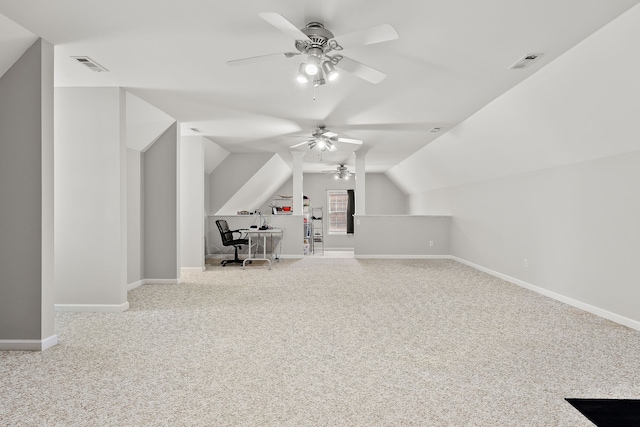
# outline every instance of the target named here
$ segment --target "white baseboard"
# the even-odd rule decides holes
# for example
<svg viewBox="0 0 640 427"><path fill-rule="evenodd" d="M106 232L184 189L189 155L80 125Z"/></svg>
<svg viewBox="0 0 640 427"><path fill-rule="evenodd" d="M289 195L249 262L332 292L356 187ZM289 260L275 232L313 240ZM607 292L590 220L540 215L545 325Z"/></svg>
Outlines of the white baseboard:
<svg viewBox="0 0 640 427"><path fill-rule="evenodd" d="M303 259L305 256L301 254L282 254L278 256L281 259Z"/></svg>
<svg viewBox="0 0 640 427"><path fill-rule="evenodd" d="M140 280L135 282L134 282L127 285L127 291L130 291L138 287L142 286L143 283L142 280Z"/></svg>
<svg viewBox="0 0 640 427"><path fill-rule="evenodd" d="M130 291L139 287L146 284L163 284L174 285L179 283L179 279L143 279L138 281L131 283L127 285L127 291ZM205 269L199 269L196 271L205 271Z"/></svg>
<svg viewBox="0 0 640 427"><path fill-rule="evenodd" d="M43 351L54 346L58 344L58 335L53 335L49 337L41 340L0 340L0 351Z"/></svg>
<svg viewBox="0 0 640 427"><path fill-rule="evenodd" d="M204 267L181 267L181 273L182 273L201 272L206 271L206 267L202 266Z"/></svg>
<svg viewBox="0 0 640 427"><path fill-rule="evenodd" d="M116 313L125 311L129 309L129 301L121 304L55 304L55 311L62 312L93 312L112 313Z"/></svg>
<svg viewBox="0 0 640 427"><path fill-rule="evenodd" d="M353 255L357 259L450 259L450 255L368 255Z"/></svg>
<svg viewBox="0 0 640 427"><path fill-rule="evenodd" d="M454 256L450 256L449 258L456 261L481 271L537 293L572 306L590 313L636 330L640 331L640 322L583 302L531 284L504 274L495 271Z"/></svg>
<svg viewBox="0 0 640 427"><path fill-rule="evenodd" d="M142 282L143 285L152 284L172 285L176 285L179 284L179 279L143 279Z"/></svg>

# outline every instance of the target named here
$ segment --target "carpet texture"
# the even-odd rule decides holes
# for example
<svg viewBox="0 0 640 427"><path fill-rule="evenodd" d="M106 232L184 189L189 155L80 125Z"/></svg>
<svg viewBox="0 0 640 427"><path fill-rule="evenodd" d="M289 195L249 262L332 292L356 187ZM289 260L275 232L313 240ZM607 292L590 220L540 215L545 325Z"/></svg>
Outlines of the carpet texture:
<svg viewBox="0 0 640 427"><path fill-rule="evenodd" d="M272 270L259 266L209 266L206 272L188 274L180 285L146 285L129 292L130 310L122 313L56 313L56 330L61 344L43 352L0 352L0 426L583 426L593 425L564 400L566 396L640 399L640 333L534 293L450 260L369 260L308 258L275 263Z"/></svg>
<svg viewBox="0 0 640 427"><path fill-rule="evenodd" d="M598 427L625 427L640 426L640 400L622 399L580 399L566 398L567 401Z"/></svg>

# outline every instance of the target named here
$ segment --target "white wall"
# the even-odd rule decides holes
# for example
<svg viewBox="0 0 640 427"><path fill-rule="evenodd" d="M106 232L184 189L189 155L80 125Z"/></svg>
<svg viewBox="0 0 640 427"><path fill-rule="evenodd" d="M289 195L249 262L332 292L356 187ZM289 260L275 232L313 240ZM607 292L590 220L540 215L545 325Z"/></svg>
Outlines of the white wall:
<svg viewBox="0 0 640 427"><path fill-rule="evenodd" d="M0 350L42 350L56 344L57 340L54 329L54 258L53 235L54 208L53 167L53 46L42 40L36 40L26 51L0 78L0 180L0 310Z"/></svg>
<svg viewBox="0 0 640 427"><path fill-rule="evenodd" d="M640 330L640 301L635 259L640 251L640 201L640 132L637 125L640 109L640 58L632 53L640 49L640 6L636 6L513 89L391 171L394 180L411 190L411 213L430 213L434 210L452 214L452 254L461 259L520 284Z"/></svg>
<svg viewBox="0 0 640 427"><path fill-rule="evenodd" d="M143 278L142 237L142 183L141 179L142 167L142 157L141 152L134 149L127 149L127 181L128 185L127 190L127 256L127 280L128 286L139 285Z"/></svg>
<svg viewBox="0 0 640 427"><path fill-rule="evenodd" d="M204 138L197 136L182 136L180 140L180 244L181 269L203 270L205 253L204 245L205 227L205 196L204 179L205 173L204 166L205 162L204 155Z"/></svg>
<svg viewBox="0 0 640 427"><path fill-rule="evenodd" d="M56 303L59 310L78 310L91 309L111 311L120 311L129 307L126 298L127 273L126 268L127 223L126 176L126 150L124 134L125 112L124 91L118 88L55 88L55 253Z"/></svg>

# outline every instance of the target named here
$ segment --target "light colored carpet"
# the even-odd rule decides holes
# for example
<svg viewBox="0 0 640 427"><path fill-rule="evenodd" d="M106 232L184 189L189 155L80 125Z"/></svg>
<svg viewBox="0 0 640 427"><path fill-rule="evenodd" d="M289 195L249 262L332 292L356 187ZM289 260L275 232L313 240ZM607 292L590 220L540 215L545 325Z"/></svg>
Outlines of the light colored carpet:
<svg viewBox="0 0 640 427"><path fill-rule="evenodd" d="M593 425L563 400L567 397L640 398L640 333L514 286L456 262L444 260L367 260L309 257L302 260L282 260L269 271L263 267L210 266L207 272L190 274L181 285L146 285L129 292L130 310L120 314L57 313L56 326L61 344L44 352L0 352L0 426L586 426Z"/></svg>

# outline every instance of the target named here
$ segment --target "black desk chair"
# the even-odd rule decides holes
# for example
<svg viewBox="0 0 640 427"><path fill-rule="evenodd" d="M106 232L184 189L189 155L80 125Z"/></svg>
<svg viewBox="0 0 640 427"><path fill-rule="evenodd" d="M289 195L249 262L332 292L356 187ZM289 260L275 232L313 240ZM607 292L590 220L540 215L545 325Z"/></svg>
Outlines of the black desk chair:
<svg viewBox="0 0 640 427"><path fill-rule="evenodd" d="M227 263L238 263L242 264L243 260L239 259L238 254L238 249L243 245L248 245L248 239L242 237L242 233L238 230L230 230L226 220L216 220L216 224L219 230L223 246L234 246L235 250L235 255L233 260L222 260L221 262L222 266L226 266ZM234 239L234 233L238 233L240 236L240 238Z"/></svg>

